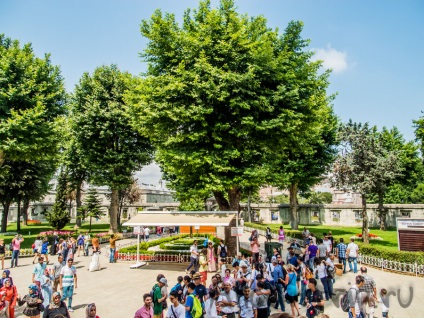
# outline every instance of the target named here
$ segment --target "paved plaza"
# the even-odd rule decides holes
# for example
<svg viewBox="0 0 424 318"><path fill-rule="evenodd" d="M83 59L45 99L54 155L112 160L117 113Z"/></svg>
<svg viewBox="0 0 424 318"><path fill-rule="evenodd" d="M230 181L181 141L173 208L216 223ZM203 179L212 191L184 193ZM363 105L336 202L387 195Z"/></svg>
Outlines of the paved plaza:
<svg viewBox="0 0 424 318"><path fill-rule="evenodd" d="M178 276L184 274L187 264L169 263L153 263L138 269L129 269L134 262L121 261L114 264L109 264L106 255L106 244L102 249L102 253L100 258L102 270L95 272L88 272L88 267L91 257L75 257L75 265L77 269L78 281L78 287L73 299L73 307L76 311L70 314L72 318L85 318L85 308L87 304L94 302L97 307L97 313L100 318L112 318L117 317L132 318L136 310L143 305L142 295L150 291L156 280L156 276L161 273L168 279L169 289L175 284ZM423 317L421 306L424 302L424 279L413 276L408 276L392 273L384 272L369 267L368 273L376 280L377 289L385 288L394 295L390 297L390 311L391 317ZM23 296L27 291L27 287L31 280L31 275L33 267L32 258L20 258L19 267L11 269L11 275L18 288L18 292ZM354 280L355 275L351 272L341 277L337 276L334 288L338 298L343 292ZM329 301L325 303L325 312L332 318L347 317L347 313L343 313L333 302ZM382 317L380 306L376 310L375 317ZM241 240L246 242L249 234L245 233ZM131 240L122 240L119 244L126 244ZM10 266L10 260L5 260L6 267ZM286 303L286 311L290 313L290 307ZM263 244L265 238L261 237L259 241ZM301 313L305 314L305 308L301 308ZM409 306L405 306L411 299ZM23 317L19 313L16 317ZM409 292L411 287L413 295ZM323 287L318 284L319 289Z"/></svg>

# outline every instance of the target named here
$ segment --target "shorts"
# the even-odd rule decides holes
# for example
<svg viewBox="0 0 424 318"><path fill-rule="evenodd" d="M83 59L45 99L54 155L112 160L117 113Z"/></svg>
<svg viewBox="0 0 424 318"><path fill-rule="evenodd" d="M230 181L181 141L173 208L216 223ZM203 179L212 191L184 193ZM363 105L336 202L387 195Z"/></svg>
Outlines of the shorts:
<svg viewBox="0 0 424 318"><path fill-rule="evenodd" d="M203 271L205 272L200 272L201 278L201 282L204 283L207 281L207 271Z"/></svg>
<svg viewBox="0 0 424 318"><path fill-rule="evenodd" d="M389 316L388 317L389 312L382 312L382 317L384 318L388 318Z"/></svg>
<svg viewBox="0 0 424 318"><path fill-rule="evenodd" d="M298 302L298 295L292 296L291 297L288 293L285 295L285 299L290 303Z"/></svg>
<svg viewBox="0 0 424 318"><path fill-rule="evenodd" d="M5 254L3 253L1 254L0 255L0 259L4 259L5 258Z"/></svg>

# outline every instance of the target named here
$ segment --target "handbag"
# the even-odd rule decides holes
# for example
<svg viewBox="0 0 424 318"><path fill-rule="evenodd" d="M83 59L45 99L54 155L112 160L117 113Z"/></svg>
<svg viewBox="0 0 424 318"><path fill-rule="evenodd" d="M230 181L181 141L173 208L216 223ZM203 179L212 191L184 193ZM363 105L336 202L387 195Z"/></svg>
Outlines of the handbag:
<svg viewBox="0 0 424 318"><path fill-rule="evenodd" d="M38 304L38 309L40 312L44 312L45 308L43 304L41 303Z"/></svg>

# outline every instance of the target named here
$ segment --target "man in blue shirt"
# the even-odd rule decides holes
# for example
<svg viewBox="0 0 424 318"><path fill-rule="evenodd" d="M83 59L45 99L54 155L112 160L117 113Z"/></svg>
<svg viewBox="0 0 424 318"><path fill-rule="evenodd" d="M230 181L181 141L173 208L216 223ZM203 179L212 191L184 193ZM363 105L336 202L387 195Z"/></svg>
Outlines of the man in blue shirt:
<svg viewBox="0 0 424 318"><path fill-rule="evenodd" d="M339 260L340 261L338 262L343 264L343 273L346 274L346 255L347 245L344 244L344 239L342 238L340 238L340 242L336 247L336 256Z"/></svg>
<svg viewBox="0 0 424 318"><path fill-rule="evenodd" d="M276 289L277 287L278 300L275 305L274 309L278 309L278 305L280 305L281 310L285 312L285 308L283 294L283 286L284 288L283 281L284 281L287 274L286 270L280 265L276 259L273 259L272 262L274 266L273 278L275 283Z"/></svg>
<svg viewBox="0 0 424 318"><path fill-rule="evenodd" d="M187 295L186 299L185 306L186 313L185 318L193 318L191 311L193 307L194 303L194 301L193 297L196 297L194 290L195 290L195 284L192 282L190 282L187 286Z"/></svg>

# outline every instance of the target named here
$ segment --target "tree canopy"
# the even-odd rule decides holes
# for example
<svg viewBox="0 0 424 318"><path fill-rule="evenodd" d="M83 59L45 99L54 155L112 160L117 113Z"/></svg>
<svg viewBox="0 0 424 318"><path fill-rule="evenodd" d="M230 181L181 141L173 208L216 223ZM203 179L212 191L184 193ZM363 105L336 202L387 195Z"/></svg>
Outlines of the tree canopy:
<svg viewBox="0 0 424 318"><path fill-rule="evenodd" d="M109 186L111 190L110 223L111 229L114 233L118 231L118 191L127 188L132 182L132 175L134 171L140 169L142 165L150 163L153 153L153 149L149 140L130 126L130 118L127 113L126 103L123 98L126 91L131 88L134 80L130 74L120 71L116 65L97 67L92 74L85 73L76 87L74 93L71 108L71 130L75 137L75 146L80 150L79 154L82 158L82 162L88 173L89 180L92 184Z"/></svg>

